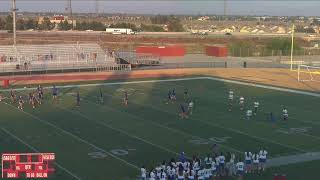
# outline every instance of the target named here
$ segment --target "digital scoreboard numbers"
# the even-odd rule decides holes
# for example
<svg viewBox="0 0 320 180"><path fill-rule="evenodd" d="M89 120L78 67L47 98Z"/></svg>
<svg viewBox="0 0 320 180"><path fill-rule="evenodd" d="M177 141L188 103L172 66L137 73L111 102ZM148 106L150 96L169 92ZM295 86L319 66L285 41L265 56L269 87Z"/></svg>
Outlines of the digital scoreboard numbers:
<svg viewBox="0 0 320 180"><path fill-rule="evenodd" d="M10 153L6 154L2 154L2 178L47 178L54 173L55 169L54 165L55 159L55 154L53 153Z"/></svg>

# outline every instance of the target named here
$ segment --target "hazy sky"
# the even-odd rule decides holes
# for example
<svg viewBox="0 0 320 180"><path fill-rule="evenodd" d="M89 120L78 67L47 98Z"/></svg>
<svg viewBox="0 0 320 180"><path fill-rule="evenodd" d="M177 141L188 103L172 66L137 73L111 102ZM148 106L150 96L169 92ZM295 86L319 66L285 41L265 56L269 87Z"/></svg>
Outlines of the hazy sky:
<svg viewBox="0 0 320 180"><path fill-rule="evenodd" d="M170 0L146 0L142 1L130 0L119 0L115 1L107 0L102 0L98 2L100 12L109 13L159 14L223 14L224 4L223 0ZM267 0L227 0L227 13L234 15L282 15L305 16L320 16L320 1L316 0L311 1L311 0ZM59 12L63 13L68 0L17 0L17 7L22 11L30 11L41 12L45 11L54 12ZM72 0L72 7L74 12L95 12L95 0ZM0 12L8 11L11 7L10 0L0 0Z"/></svg>

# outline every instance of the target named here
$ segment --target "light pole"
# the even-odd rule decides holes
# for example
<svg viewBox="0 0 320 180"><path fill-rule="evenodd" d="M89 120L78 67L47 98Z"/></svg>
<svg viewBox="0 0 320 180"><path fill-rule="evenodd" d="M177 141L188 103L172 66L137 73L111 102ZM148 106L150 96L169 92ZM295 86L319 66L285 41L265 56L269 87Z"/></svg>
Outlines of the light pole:
<svg viewBox="0 0 320 180"><path fill-rule="evenodd" d="M18 11L18 9L16 7L16 0L12 0L12 7L13 21L13 45L16 46L16 11Z"/></svg>

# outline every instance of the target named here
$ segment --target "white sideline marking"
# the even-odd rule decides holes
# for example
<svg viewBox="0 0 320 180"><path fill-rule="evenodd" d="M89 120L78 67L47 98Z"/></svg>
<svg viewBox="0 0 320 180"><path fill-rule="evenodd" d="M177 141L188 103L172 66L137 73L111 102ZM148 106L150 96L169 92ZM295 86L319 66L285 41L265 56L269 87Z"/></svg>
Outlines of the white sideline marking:
<svg viewBox="0 0 320 180"><path fill-rule="evenodd" d="M47 121L43 120L40 118L32 114L25 111L21 110L10 104L6 103L6 105L7 105L21 112L22 112L36 120L38 120L38 121L48 125L56 129L61 131L66 134L78 140L79 141L105 153L118 160L135 169L137 170L141 169L139 167L125 160L120 158L105 150L83 139L75 135L70 132L63 129Z"/></svg>
<svg viewBox="0 0 320 180"><path fill-rule="evenodd" d="M230 83L236 84L249 86L262 88L267 89L275 90L277 91L288 92L292 93L305 95L317 97L320 97L320 94L318 93L306 92L308 91L295 90L287 88L275 87L276 86L263 85L254 83L244 82L234 80L230 80L219 78L211 77L207 77L207 79L218 81L220 81Z"/></svg>
<svg viewBox="0 0 320 180"><path fill-rule="evenodd" d="M294 155L282 156L275 158L273 158L267 161L267 166L270 167L277 167L287 165L300 163L313 161L316 160L320 160L320 152L307 152L309 153L298 154Z"/></svg>
<svg viewBox="0 0 320 180"><path fill-rule="evenodd" d="M292 93L305 95L309 96L320 97L320 93L314 93L300 90L296 90L287 88L284 88L267 85L263 85L255 83L244 82L235 80L230 80L221 78L205 76L205 77L182 78L172 79L149 80L121 82L105 83L81 84L75 84L71 85L55 86L58 88L65 88L80 87L84 87L105 86L113 85L132 84L144 83L165 82L185 81L194 80L204 80L202 79L212 80L230 83L249 86L262 88L285 92L289 92ZM37 88L17 88L12 90L19 91L30 90L34 90ZM11 89L1 89L0 92L6 92L11 91ZM42 88L46 89L51 89L51 87L47 86Z"/></svg>
<svg viewBox="0 0 320 180"><path fill-rule="evenodd" d="M40 153L40 151L39 151L34 147L21 139L13 134L11 133L7 130L5 128L1 128L3 131L18 141L26 146L30 149L34 151L35 152ZM61 165L59 163L55 162L55 163L58 167L66 172L73 177L78 180L81 180L81 178L76 175L65 168Z"/></svg>

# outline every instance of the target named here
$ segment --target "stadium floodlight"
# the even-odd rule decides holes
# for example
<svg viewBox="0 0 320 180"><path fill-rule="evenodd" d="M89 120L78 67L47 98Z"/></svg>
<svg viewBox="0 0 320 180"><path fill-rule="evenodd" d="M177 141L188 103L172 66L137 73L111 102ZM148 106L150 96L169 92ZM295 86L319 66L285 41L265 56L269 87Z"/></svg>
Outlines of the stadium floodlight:
<svg viewBox="0 0 320 180"><path fill-rule="evenodd" d="M290 64L290 69L292 72L293 68L293 56L294 42L294 29L295 27L293 23L291 33L291 49Z"/></svg>
<svg viewBox="0 0 320 180"><path fill-rule="evenodd" d="M320 67L314 66L302 65L298 65L298 81L302 82L307 81L311 81L320 82Z"/></svg>
<svg viewBox="0 0 320 180"><path fill-rule="evenodd" d="M16 11L18 11L18 9L16 7L16 0L12 0L12 8L11 12L12 10L13 20L13 45L16 46Z"/></svg>

